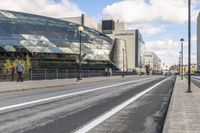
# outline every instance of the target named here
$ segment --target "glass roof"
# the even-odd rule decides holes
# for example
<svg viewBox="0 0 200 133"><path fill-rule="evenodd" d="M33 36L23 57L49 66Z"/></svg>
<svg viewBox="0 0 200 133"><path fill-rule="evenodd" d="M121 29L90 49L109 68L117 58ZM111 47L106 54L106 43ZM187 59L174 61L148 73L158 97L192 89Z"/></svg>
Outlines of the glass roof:
<svg viewBox="0 0 200 133"><path fill-rule="evenodd" d="M79 25L64 20L29 14L16 12L0 10L0 46L6 51L14 52L20 49L18 48L24 48L30 52L51 53L63 53L78 54L80 45L79 38L80 35L77 29ZM87 28L89 27L84 27L84 31L82 37L83 53L87 53L85 57L97 60L108 60L109 56L109 52L112 46L112 39L109 37L93 29Z"/></svg>

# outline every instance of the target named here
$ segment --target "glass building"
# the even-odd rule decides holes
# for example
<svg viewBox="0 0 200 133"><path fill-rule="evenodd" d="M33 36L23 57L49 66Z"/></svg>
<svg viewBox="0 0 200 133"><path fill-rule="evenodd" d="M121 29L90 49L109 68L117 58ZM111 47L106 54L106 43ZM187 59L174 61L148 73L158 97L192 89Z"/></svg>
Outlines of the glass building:
<svg viewBox="0 0 200 133"><path fill-rule="evenodd" d="M30 14L17 12L12 11L0 10L0 62L7 58L22 58L28 54L31 58L36 67L45 67L53 63L61 63L66 65L69 67L72 63L77 64L80 42L80 36L78 30L78 24L73 23L58 19ZM95 64L95 66L104 65L111 65L112 67L116 67L114 66L110 59L110 52L112 48L113 40L109 37L95 30L90 28L84 27L84 31L82 35L82 52L83 62L87 65L89 61L91 64Z"/></svg>

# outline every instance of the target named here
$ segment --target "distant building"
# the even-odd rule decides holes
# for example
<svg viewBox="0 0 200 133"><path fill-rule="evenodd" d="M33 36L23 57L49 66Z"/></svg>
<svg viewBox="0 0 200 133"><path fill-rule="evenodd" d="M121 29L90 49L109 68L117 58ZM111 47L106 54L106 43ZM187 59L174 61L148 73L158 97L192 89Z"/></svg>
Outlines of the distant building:
<svg viewBox="0 0 200 133"><path fill-rule="evenodd" d="M151 74L161 72L161 61L159 57L153 52L145 52L145 65L147 73Z"/></svg>
<svg viewBox="0 0 200 133"><path fill-rule="evenodd" d="M200 12L197 19L197 68L199 72L200 70Z"/></svg>
<svg viewBox="0 0 200 133"><path fill-rule="evenodd" d="M127 23L118 21L116 22L112 20L103 20L101 24L99 24L98 28L101 28L98 30L102 31L102 33L107 35L111 37L113 39L120 39L125 40L127 52L126 54L127 60L127 69L128 71L132 71L137 69L140 68L144 68L144 57L145 43L142 36L139 31L140 30L127 30L126 28L126 24Z"/></svg>
<svg viewBox="0 0 200 133"><path fill-rule="evenodd" d="M197 70L197 64L191 64L191 69L190 67L191 71L191 74L195 74L195 73ZM184 65L183 72L184 74L186 72L187 74L188 70L188 65Z"/></svg>

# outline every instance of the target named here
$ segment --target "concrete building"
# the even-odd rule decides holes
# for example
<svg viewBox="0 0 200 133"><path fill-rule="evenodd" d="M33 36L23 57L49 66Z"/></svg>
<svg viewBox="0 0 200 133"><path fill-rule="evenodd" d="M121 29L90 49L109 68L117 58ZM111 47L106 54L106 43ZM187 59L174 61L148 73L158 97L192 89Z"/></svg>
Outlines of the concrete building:
<svg viewBox="0 0 200 133"><path fill-rule="evenodd" d="M115 39L114 41L113 50L113 54L111 54L112 56L111 58L114 64L122 71L126 71L128 70L127 59L127 54L126 41L121 39Z"/></svg>
<svg viewBox="0 0 200 133"><path fill-rule="evenodd" d="M161 71L161 61L159 57L153 52L145 52L145 59L144 63L145 61L146 72L147 74L151 74L160 73Z"/></svg>
<svg viewBox="0 0 200 133"><path fill-rule="evenodd" d="M72 17L62 18L62 20L66 20L66 21L74 23L85 26L86 27L91 28L97 30L98 30L98 23L90 18L83 14L80 16L76 17Z"/></svg>
<svg viewBox="0 0 200 133"><path fill-rule="evenodd" d="M99 27L103 34L105 34L109 36L113 39L120 39L125 40L126 44L127 52L127 69L128 71L132 71L137 69L140 68L144 68L144 56L145 44L142 36L139 32L139 30L127 30L126 27L126 23L118 21L116 22L112 20L103 20Z"/></svg>
<svg viewBox="0 0 200 133"><path fill-rule="evenodd" d="M200 12L197 19L197 70L200 71Z"/></svg>

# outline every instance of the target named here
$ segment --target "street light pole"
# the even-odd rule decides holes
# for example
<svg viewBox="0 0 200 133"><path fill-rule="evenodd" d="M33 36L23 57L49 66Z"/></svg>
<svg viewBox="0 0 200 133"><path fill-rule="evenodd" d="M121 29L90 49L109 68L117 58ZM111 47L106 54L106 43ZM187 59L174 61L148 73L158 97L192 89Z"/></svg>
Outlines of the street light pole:
<svg viewBox="0 0 200 133"><path fill-rule="evenodd" d="M191 0L188 0L188 88L187 93L191 93L192 92L191 89Z"/></svg>
<svg viewBox="0 0 200 133"><path fill-rule="evenodd" d="M183 80L183 45L184 39L182 38L180 39L181 45L181 80Z"/></svg>
<svg viewBox="0 0 200 133"><path fill-rule="evenodd" d="M82 59L81 58L81 53L82 45L81 47L82 39L82 33L84 29L83 26L79 26L78 29L80 36L80 40L79 53L79 70L77 80L79 80L77 81L82 80L82 73L81 70L82 72L81 63Z"/></svg>
<svg viewBox="0 0 200 133"><path fill-rule="evenodd" d="M124 63L125 65L124 60L124 48L122 48L123 54L123 72L122 77L125 77L124 68Z"/></svg>
<svg viewBox="0 0 200 133"><path fill-rule="evenodd" d="M140 54L140 76L141 74L142 63L142 59L141 61L142 57Z"/></svg>
<svg viewBox="0 0 200 133"><path fill-rule="evenodd" d="M179 56L179 78L181 74L180 73L180 62L181 58Z"/></svg>
<svg viewBox="0 0 200 133"><path fill-rule="evenodd" d="M151 63L149 59L149 61L149 76L150 74L150 69Z"/></svg>

